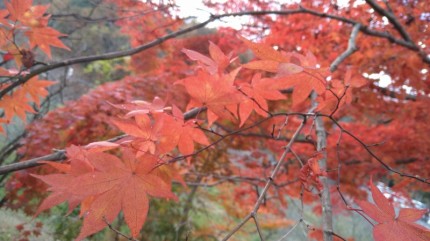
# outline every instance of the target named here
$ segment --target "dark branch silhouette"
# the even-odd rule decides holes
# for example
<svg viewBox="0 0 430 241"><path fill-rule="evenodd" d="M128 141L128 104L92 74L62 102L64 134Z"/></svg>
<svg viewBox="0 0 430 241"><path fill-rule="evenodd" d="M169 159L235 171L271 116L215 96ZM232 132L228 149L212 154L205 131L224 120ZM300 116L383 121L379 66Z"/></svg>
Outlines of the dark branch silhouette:
<svg viewBox="0 0 430 241"><path fill-rule="evenodd" d="M42 73L58 68L80 63L86 63L101 60L108 60L133 55L158 45L168 40L185 34L192 31L202 28L212 22L226 17L245 16L249 15L256 16L272 14L281 15L304 14L308 14L324 18L328 18L349 24L355 26L359 23L361 32L368 35L381 38L385 38L391 42L410 49L419 53L422 57L423 61L430 64L430 60L414 43L397 38L386 32L382 32L369 29L368 27L354 20L335 15L328 14L319 12L309 9L300 6L298 9L274 11L248 11L216 15L212 15L208 20L190 27L168 34L150 42L131 49L120 51L112 52L104 54L74 58L50 64L31 71L28 75L17 77L17 80L7 87L0 91L0 98L18 86L26 82L33 77Z"/></svg>

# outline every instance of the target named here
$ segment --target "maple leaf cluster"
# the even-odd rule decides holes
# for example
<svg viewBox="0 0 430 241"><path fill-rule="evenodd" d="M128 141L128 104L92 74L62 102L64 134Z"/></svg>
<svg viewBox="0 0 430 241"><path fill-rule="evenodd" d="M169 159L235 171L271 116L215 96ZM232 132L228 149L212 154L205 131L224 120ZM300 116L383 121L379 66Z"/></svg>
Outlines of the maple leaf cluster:
<svg viewBox="0 0 430 241"><path fill-rule="evenodd" d="M149 208L147 196L176 199L170 190L172 180L182 180L169 163L176 160L186 159L190 165L191 157L196 154L194 142L207 147L211 145L201 128L202 120L196 119L185 119L183 112L175 106L168 107L162 99L155 97L152 103L144 101L134 101L123 104L110 104L115 108L127 112L122 116L107 120L127 135L116 142L96 142L83 147L72 147L67 149L68 160L63 164L50 164L55 168L65 173L42 176L34 175L50 186L51 195L41 204L37 213L63 202L68 201L71 210L81 203L81 215L85 220L78 240L99 231L113 221L120 211L124 212L124 217L133 237L137 237L144 222ZM257 57L269 59L251 62L227 71L229 65L237 58L224 54L215 43L209 42L209 57L192 50L183 49L183 53L192 60L197 61L198 67L194 75L179 80L174 84L184 86L191 99L185 109L199 108L206 111L207 124L210 128L216 121L226 121L239 122L240 126L244 125L253 111L261 116L267 116L269 108L268 101L285 100L286 96L280 92L287 88L294 87L293 98L295 105L306 100L313 89L320 95L326 91L325 70L317 68L315 57L310 53L306 56L294 53L284 54L276 51L264 44L256 44L243 38L242 41L255 52ZM310 186L314 186L321 191L321 185L318 178L326 172L319 169L316 159L310 159L300 172L300 177L304 186L310 191ZM277 74L263 78L263 73L255 73L249 83L237 76L243 67ZM135 205L140 205L138 210L130 211ZM164 185L153 189L161 180ZM172 158L177 153L176 149L183 155ZM261 61L272 67L266 69ZM287 61L296 61L295 65Z"/></svg>
<svg viewBox="0 0 430 241"><path fill-rule="evenodd" d="M176 196L171 192L171 181L175 180L183 183L182 179L171 165L167 165L168 159L166 155L176 147L185 156L194 153L194 142L209 145L207 138L201 130L196 128L195 120L184 120L183 113L175 106L168 108L164 106L164 102L159 98L155 98L152 103L141 101L134 101L127 104L113 105L113 107L128 111L122 118L116 118L111 122L129 136L114 143L108 142L95 142L82 147L72 146L66 149L67 161L63 163L46 163L64 173L41 176L33 175L49 185L50 196L43 201L36 214L61 203L67 201L71 212L79 203L81 207L81 216L85 219L77 241L101 230L113 221L121 210L133 237L137 237L146 219L149 207L148 196L177 200ZM172 109L171 115L165 112ZM115 155L106 152L111 150Z"/></svg>
<svg viewBox="0 0 430 241"><path fill-rule="evenodd" d="M51 16L45 13L49 6L33 5L31 0L14 0L10 1L5 1L6 9L0 10L0 50L5 51L3 58L3 63L13 60L18 69L5 69L0 66L0 73L2 80L0 84L0 91L6 89L13 83L12 79L17 77L24 76L29 73L27 69L31 68L35 63L35 58L34 51L37 47L49 57L51 57L51 53L50 46L61 48L68 49L58 37L65 36L53 28L48 26L48 21ZM15 115L25 122L26 118L26 113L35 113L30 103L34 102L38 108L40 104L40 99L47 96L48 92L45 88L54 84L55 82L44 80L39 80L37 76L27 81L12 92L11 91L1 98L0 103L0 107L3 111L4 117L0 119L0 132L4 131L1 124L9 124ZM24 34L28 42L28 48L18 46L15 41L17 34Z"/></svg>
<svg viewBox="0 0 430 241"><path fill-rule="evenodd" d="M260 43L254 43L240 36L242 42L254 52L255 56L261 59L250 62L230 71L225 70L229 64L235 60L232 56L226 55L215 45L211 42L209 48L210 58L192 50L184 49L183 51L189 58L198 62L199 69L195 75L175 82L184 86L191 98L186 109L194 107L206 107L209 127L219 118L233 120L238 119L241 127L247 120L253 111L262 116L267 116L269 112L268 101L283 100L287 97L280 92L294 87L292 98L294 107L306 100L313 90L319 95L320 109L321 112L329 106L333 112L333 104L334 95L338 104L337 108L349 102L341 101L344 95L346 100L351 98L346 86L343 82L339 81L328 83L326 79L329 74L326 68L319 68L315 56L310 52L305 56L294 52L290 53L282 53L275 50L270 46ZM250 82L241 80L237 76L242 68L257 70L275 74L263 79L262 73L256 73ZM333 86L343 86L345 93L341 95L332 91L327 91ZM362 85L356 83L353 87L361 87ZM348 79L345 84L350 84Z"/></svg>
<svg viewBox="0 0 430 241"><path fill-rule="evenodd" d="M2 25L1 31L3 35L11 38L2 39L0 45L3 50L8 50L9 54L13 55L18 66L19 67L23 62L22 60L25 56L25 51L18 49L17 45L13 42L14 38L18 31L22 32L28 39L29 47L28 51L38 47L49 57L51 57L51 53L50 46L67 49L69 49L59 38L65 35L48 26L48 22L50 17L46 12L50 5L32 5L33 0L10 0L12 1L5 1L6 9L1 11L0 16L4 17L1 21ZM32 66L25 66L28 68Z"/></svg>
<svg viewBox="0 0 430 241"><path fill-rule="evenodd" d="M169 170L165 168L155 168L159 163L158 157L148 154L137 157L132 150L123 147L120 159L114 155L103 152L117 147L114 143L93 143L85 148L74 146L67 148L66 152L68 159L68 163L46 163L64 173L41 176L34 175L50 185L51 195L43 201L37 211L36 215L42 211L65 201L69 202L69 213L81 202L80 214L85 218L80 234L76 240L80 240L89 235L99 231L114 220L121 210L123 212L125 221L132 231L132 235L136 237L146 219L149 206L148 196L173 199L177 199L175 195L170 191L171 185L165 177Z"/></svg>

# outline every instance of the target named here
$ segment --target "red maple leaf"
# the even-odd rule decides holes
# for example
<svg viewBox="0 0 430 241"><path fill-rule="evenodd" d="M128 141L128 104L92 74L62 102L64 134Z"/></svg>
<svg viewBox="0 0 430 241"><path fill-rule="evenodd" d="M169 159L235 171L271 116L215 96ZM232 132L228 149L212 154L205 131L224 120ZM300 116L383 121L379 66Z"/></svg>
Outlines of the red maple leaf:
<svg viewBox="0 0 430 241"><path fill-rule="evenodd" d="M23 84L21 86L23 91L27 92L27 93L36 104L38 107L40 103L40 98L42 98L46 97L49 93L46 89L46 87L48 87L54 84L55 84L55 82L46 80L39 80L37 76L35 76Z"/></svg>
<svg viewBox="0 0 430 241"><path fill-rule="evenodd" d="M52 28L48 27L43 27L39 28L33 28L25 33L25 34L28 38L30 43L30 47L33 48L37 46L45 53L47 54L50 59L51 57L51 51L49 46L52 46L65 49L70 50L59 38L59 37L66 36L65 35Z"/></svg>
<svg viewBox="0 0 430 241"><path fill-rule="evenodd" d="M339 108L344 105L347 104L351 103L352 98L352 94L350 88L346 88L346 86L340 81L336 79L334 79L330 81L330 90L332 91L327 91L322 94L323 95L318 96L318 106L316 110L320 112L329 111L329 113L335 110L337 105L338 109Z"/></svg>
<svg viewBox="0 0 430 241"><path fill-rule="evenodd" d="M0 102L0 109L3 109L4 113L4 119L6 123L9 123L15 115L25 122L26 120L26 112L32 113L36 113L35 112L29 103L26 95L27 91L24 91L20 88L19 90L15 92L10 95L7 95L2 98Z"/></svg>
<svg viewBox="0 0 430 241"><path fill-rule="evenodd" d="M370 183L370 187L373 199L375 204L365 201L356 201L366 215L375 220L378 224L374 225L373 234L375 241L388 241L386 240L395 241L426 241L430 240L430 230L426 229L414 222L418 220L429 210L422 210L411 208L401 208L398 215L396 215L393 205L389 201L373 183L371 178Z"/></svg>
<svg viewBox="0 0 430 241"><path fill-rule="evenodd" d="M158 163L158 159L151 155L146 155L136 158L133 152L124 150L122 154L122 160L112 155L107 159L100 159L96 162L92 161L97 171L77 177L76 186L71 188L74 193L82 195L95 197L85 215L84 222L80 234L76 239L79 240L106 227L106 222L112 222L122 209L124 218L131 231L133 237L137 236L146 219L149 207L149 202L148 195L161 198L176 199L176 197L170 190L170 184L167 183L153 172Z"/></svg>
<svg viewBox="0 0 430 241"><path fill-rule="evenodd" d="M114 220L121 210L124 214L124 218L131 231L133 237L137 237L146 219L149 207L149 196L172 199L178 199L171 191L171 184L168 177L169 173L163 170L159 170L159 159L152 155L143 155L137 158L134 152L129 149L122 149L122 159L108 153L87 151L82 148L72 147L67 150L67 154L70 160L72 168L58 168L69 173L43 176L35 176L50 185L51 194L40 206L37 213L65 201L69 202L70 208L74 208L80 202L84 221L77 240L81 240L86 237L101 230ZM80 171L73 172L73 166L80 167Z"/></svg>
<svg viewBox="0 0 430 241"><path fill-rule="evenodd" d="M210 41L209 50L210 58L195 51L187 49L183 49L182 52L186 54L188 58L199 62L200 66L210 73L213 74L219 73L220 74L224 72L225 68L229 65L231 61L230 60L231 56L229 56L225 55L219 47L215 44Z"/></svg>
<svg viewBox="0 0 430 241"><path fill-rule="evenodd" d="M202 130L198 129L196 124L196 120L192 120L184 121L183 113L175 106L173 106L172 112L177 121L178 125L175 131L179 134L178 147L179 150L182 154L187 155L194 153L194 142L196 142L204 145L208 145L210 144L206 136Z"/></svg>
<svg viewBox="0 0 430 241"><path fill-rule="evenodd" d="M8 11L10 15L9 19L13 21L18 21L25 26L22 28L25 32L25 35L29 38L30 47L33 48L37 46L45 53L51 58L51 53L50 46L52 46L65 49L70 50L59 38L65 35L52 28L47 26L50 15L44 14L49 7L49 5L43 6L42 5L32 6L32 0L13 0L10 2L6 1L5 4Z"/></svg>
<svg viewBox="0 0 430 241"><path fill-rule="evenodd" d="M32 6L32 0L13 0L10 2L5 2L6 7L10 14L10 20L15 21L20 21L21 23L30 27L37 27L46 26L48 22L49 15L45 16L45 11L49 8L49 4L45 6L41 5Z"/></svg>
<svg viewBox="0 0 430 241"><path fill-rule="evenodd" d="M324 68L318 68L316 58L312 53L308 52L306 56L295 53L291 53L283 54L275 50L271 46L260 43L254 43L242 37L239 38L249 47L260 60L253 61L242 66L246 68L258 70L262 70L268 72L277 73L277 88L287 89L294 87L294 89L292 97L294 106L304 101L314 89L318 94L322 94L326 89L326 82L325 78L328 73L328 69Z"/></svg>
<svg viewBox="0 0 430 241"><path fill-rule="evenodd" d="M293 59L300 62L300 66L298 66L302 68L302 71L294 70L298 68L291 65L285 66L284 67L291 70L279 70L278 73L279 79L278 77L279 86L285 89L295 87L292 95L293 102L293 106L299 104L307 99L310 94L313 90L319 95L325 92L327 83L325 78L328 76L328 68L318 68L316 60L314 55L309 52L306 56L295 54ZM281 64L280 69L284 68Z"/></svg>
<svg viewBox="0 0 430 241"><path fill-rule="evenodd" d="M301 168L299 176L300 180L307 191L311 191L312 186L317 188L319 192L322 192L323 188L323 186L319 178L321 176L326 176L327 174L325 170L320 169L318 162L322 157L320 154L315 157L308 160L306 164Z"/></svg>
<svg viewBox="0 0 430 241"><path fill-rule="evenodd" d="M165 110L170 109L169 107L165 107L165 101L158 97L154 97L152 103L146 101L140 100L131 101L130 103L118 104L110 104L113 106L120 109L127 110L129 111L126 115L125 117L130 117L141 114L158 113L164 112Z"/></svg>
<svg viewBox="0 0 430 241"><path fill-rule="evenodd" d="M344 80L343 82L337 79L330 80L330 91L326 91L318 97L318 108L315 110L320 112L329 111L331 112L343 106L343 105L350 104L352 100L352 88L360 88L368 82L361 76L352 76L352 71L349 67L345 74Z"/></svg>
<svg viewBox="0 0 430 241"><path fill-rule="evenodd" d="M243 65L247 67L247 68L264 70L270 72L277 72L278 67L280 63L284 62L288 62L288 58L281 53L277 51L270 46L262 43L255 43L241 36L238 37L245 43L245 45L252 50L256 57L260 58L263 61L256 61Z"/></svg>
<svg viewBox="0 0 430 241"><path fill-rule="evenodd" d="M95 167L91 163L88 158L103 158L106 153L96 153L92 154L80 147L72 145L66 149L66 155L68 158L68 163L42 162L47 164L64 173L62 174L53 174L44 176L36 175L31 175L43 181L50 186L48 190L52 192L39 206L34 216L36 216L43 211L57 205L67 201L69 206L69 213L80 203L87 197L72 192L70 188L76 182L75 178L86 173L93 172Z"/></svg>
<svg viewBox="0 0 430 241"><path fill-rule="evenodd" d="M287 98L281 93L277 87L276 80L267 78L261 78L261 74L254 75L250 84L246 82L240 84L238 88L243 91L247 98L240 102L239 107L240 125L243 125L250 115L253 110L258 114L262 116L267 116L268 107L267 100L279 100Z"/></svg>
<svg viewBox="0 0 430 241"><path fill-rule="evenodd" d="M130 140L126 138L121 141L125 143L137 151L138 155L148 152L152 154L159 153L166 153L175 148L178 143L179 136L176 131L177 123L173 117L164 113L152 113L152 120L148 114L138 114L134 116L134 120L113 120L112 122L123 132L133 137L135 137Z"/></svg>
<svg viewBox="0 0 430 241"><path fill-rule="evenodd" d="M350 86L354 88L359 88L367 84L369 82L361 75L354 75L353 77L352 72L353 74L352 68L348 68L345 74L344 81L344 83L346 86Z"/></svg>
<svg viewBox="0 0 430 241"><path fill-rule="evenodd" d="M209 126L219 117L225 118L231 120L235 118L236 113L230 111L226 106L237 105L243 98L233 85L234 79L239 69L237 69L228 74L217 75L217 74L213 75L205 71L199 70L196 75L177 81L176 84L182 84L186 89L191 98L189 103L187 109L194 107L208 107L207 113Z"/></svg>

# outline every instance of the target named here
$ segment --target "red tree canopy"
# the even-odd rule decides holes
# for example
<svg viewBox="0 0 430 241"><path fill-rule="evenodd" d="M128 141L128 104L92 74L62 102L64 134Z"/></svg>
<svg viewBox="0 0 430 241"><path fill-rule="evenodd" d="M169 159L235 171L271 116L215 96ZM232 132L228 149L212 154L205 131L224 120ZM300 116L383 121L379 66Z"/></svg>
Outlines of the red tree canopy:
<svg viewBox="0 0 430 241"><path fill-rule="evenodd" d="M226 240L249 231L245 224L252 221L261 241L268 238L267 230L285 228L280 238L286 237L302 223L309 238L320 240L347 240L343 230L336 230L334 216L359 214L372 225L374 240L430 240L430 231L414 222L429 212L414 205L413 193L424 193L430 191L429 132L430 81L428 71L430 62L429 39L430 6L423 1L372 1L336 4L332 1L305 1L299 4L274 1L251 1L205 2L212 12L207 21L200 23L178 18L178 7L171 1L146 2L106 0L99 6L111 10L101 11L99 17L62 13L47 14L50 5L38 5L28 0L9 0L0 12L0 46L3 56L0 87L1 131L5 135L9 123L31 120L25 128L25 138L11 140L0 153L3 159L0 174L14 173L6 180L6 196L1 203L5 206L36 214L67 201L70 213L79 206L83 224L77 241L108 227L118 234L131 239L146 237L141 227L152 220L150 209L163 210L162 206L152 205L151 197L186 202L178 219L170 222L191 223L189 214L197 188L214 188L201 193L202 202L222 208L230 219L213 229L208 225L197 225L188 231L183 223L176 231L179 238L212 236ZM47 80L51 71L76 64L123 58L119 68L127 74L121 79L99 85L88 93L51 111L41 118L28 118L39 110L54 93L55 79ZM61 16L93 22L112 23L128 41L128 49L85 56L67 43L69 37L52 27ZM220 21L228 17L240 18L242 29L222 27L213 30L203 28L210 23ZM111 225L120 213L130 231L125 234ZM313 206L320 221L314 224L306 217L304 204ZM375 184L377 180L382 186L391 186L391 198L387 199ZM292 218L286 212L296 200L299 217ZM15 163L7 163L6 156L15 151L18 157ZM73 50L65 53L51 47ZM44 198L41 203L29 202Z"/></svg>

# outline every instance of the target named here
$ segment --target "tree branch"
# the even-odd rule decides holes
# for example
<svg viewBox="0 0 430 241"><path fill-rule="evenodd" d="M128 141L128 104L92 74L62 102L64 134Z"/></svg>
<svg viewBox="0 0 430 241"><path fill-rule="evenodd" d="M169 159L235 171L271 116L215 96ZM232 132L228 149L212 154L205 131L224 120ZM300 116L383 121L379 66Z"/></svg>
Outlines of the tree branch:
<svg viewBox="0 0 430 241"><path fill-rule="evenodd" d="M404 40L408 42L413 43L413 42L406 30L405 30L403 26L392 13L386 10L380 6L373 0L366 0L366 3L372 7L376 12L382 16L385 16L388 20L395 28L400 34Z"/></svg>
<svg viewBox="0 0 430 241"><path fill-rule="evenodd" d="M361 26L361 24L355 24L352 31L348 42L348 46L346 51L344 52L334 60L330 66L330 71L333 72L337 69L338 65L348 57L354 53L358 49L356 45L356 39Z"/></svg>
<svg viewBox="0 0 430 241"><path fill-rule="evenodd" d="M13 139L0 149L0 165L1 163L2 165L9 155L22 145L19 142L22 138L26 136L26 131L25 129ZM50 99L56 95L61 93L63 90L65 86L61 85L58 89L53 92L52 92L44 99L40 105L40 107L37 113L31 115L30 119L26 121L28 124L33 122L37 119L44 115L45 113L49 111L49 109ZM41 109L45 109L46 107L46 112L42 111L41 110Z"/></svg>
<svg viewBox="0 0 430 241"><path fill-rule="evenodd" d="M391 98L405 100L416 101L418 97L419 98L428 98L428 96L424 95L418 96L413 94L409 94L403 95L397 91L397 93L395 90L391 90L388 88L380 87L373 83L371 83L370 87L375 90L384 95Z"/></svg>
<svg viewBox="0 0 430 241"><path fill-rule="evenodd" d="M112 18L107 17L93 18L91 16L84 16L77 13L59 14L55 14L51 15L50 20L65 21L61 19L68 18L72 18L79 21L83 21L89 23L109 22L113 22L125 19L129 19L139 17L156 12L161 11L167 10L168 6L164 6L164 7L157 9L153 9L146 11L140 11L133 15L120 17Z"/></svg>
<svg viewBox="0 0 430 241"><path fill-rule="evenodd" d="M8 86L0 91L0 99L6 94L12 90L16 87L26 82L33 77L42 73L55 69L62 67L80 63L86 63L101 60L108 60L133 55L158 45L168 40L182 35L195 30L201 28L214 21L225 16L221 15L218 16L212 16L207 20L199 24L168 34L150 42L128 50L111 52L105 54L82 57L74 58L47 65L43 67L36 69L27 75L25 76L20 76L17 81Z"/></svg>
<svg viewBox="0 0 430 241"><path fill-rule="evenodd" d="M34 167L41 165L40 161L60 161L66 159L65 150L59 150L52 154L47 155L40 157L34 158L26 161L5 165L0 167L0 175L2 175L7 174L7 173L16 171L29 168Z"/></svg>
<svg viewBox="0 0 430 241"><path fill-rule="evenodd" d="M259 235L261 241L264 241L265 240L262 233L262 230L259 223L257 219L257 215L256 214L252 216L252 218L254 221L257 231L257 232Z"/></svg>
<svg viewBox="0 0 430 241"><path fill-rule="evenodd" d="M253 209L247 216L243 218L241 222L234 227L222 240L225 241L234 235L237 231L241 229L241 227L247 223L250 219L255 217L261 205L265 199L265 196L270 187L272 186L277 175L286 158L287 154L291 151L291 148L295 141L298 137L305 125L307 121L308 115L313 115L314 107L312 107L307 114L302 114L303 118L304 118L301 124L297 128L287 145L285 146L285 150L282 154L277 163L270 176L267 180L265 186L261 192L255 204Z"/></svg>
<svg viewBox="0 0 430 241"><path fill-rule="evenodd" d="M360 24L360 31L365 34L371 36L382 38L384 38L390 41L391 42L407 48L415 51L419 51L419 48L415 45L414 44L409 42L402 39L397 38L390 34L386 32L376 31L371 29L357 21L339 16L335 15L328 14L315 11L301 7L305 12L303 13L307 13L319 17L332 19L352 25Z"/></svg>
<svg viewBox="0 0 430 241"><path fill-rule="evenodd" d="M0 175L2 175L19 170L26 169L42 165L44 164L39 161L54 161L58 162L66 159L65 150L57 150L56 152L51 154L40 157L35 158L20 162L10 164L6 165L0 166ZM206 110L205 106L200 108L195 108L185 113L184 114L184 120L188 120L196 116L200 113ZM127 136L128 135L122 135L106 140L110 142L114 142Z"/></svg>
<svg viewBox="0 0 430 241"><path fill-rule="evenodd" d="M330 195L330 189L327 176L320 176L321 183L323 187L321 197L322 215L322 219L323 235L324 241L333 241L333 222L332 207ZM317 140L317 151L323 153L323 158L318 161L321 169L323 170L327 170L327 154L326 150L327 142L327 137L326 132L323 121L321 116L315 116L315 129ZM317 95L314 91L311 96L312 101L312 105L315 109L318 104L316 101Z"/></svg>
<svg viewBox="0 0 430 241"><path fill-rule="evenodd" d="M366 0L366 3L369 5L379 14L386 17L388 20L407 43L411 46L410 49L415 50L420 56L424 62L429 64L430 62L430 58L427 53L423 51L420 47L415 44L408 33L404 27L398 20L394 14L390 10L390 8L387 2L386 3L387 7L389 10L386 10L380 6L373 0Z"/></svg>
<svg viewBox="0 0 430 241"><path fill-rule="evenodd" d="M386 39L391 42L418 52L426 63L430 63L430 60L414 43L399 39L388 33L372 30L358 22L354 20L335 15L328 14L301 7L297 9L274 11L246 11L242 12L213 15L207 20L201 23L166 35L143 45L127 50L112 52L104 54L74 58L47 65L43 67L34 70L26 76L21 76L17 78L18 80L12 83L12 84L0 91L0 99L6 94L18 86L26 82L33 77L42 73L58 68L75 64L91 62L101 60L108 60L133 55L158 45L170 39L183 35L187 33L201 28L214 21L227 17L231 17L251 15L255 16L273 14L280 15L309 14L323 18L327 18L353 25L360 24L360 31L367 35Z"/></svg>
<svg viewBox="0 0 430 241"><path fill-rule="evenodd" d="M324 116L328 118L339 128L341 132L346 134L352 138L360 144L366 151L368 153L378 162L388 171L395 173L402 177L407 177L428 184L430 184L430 178L423 178L416 175L404 173L395 169L391 167L386 163L372 151L369 147L369 145L367 145L361 140L356 136L349 131L345 129L342 125L331 116L320 114L318 115L323 116Z"/></svg>

